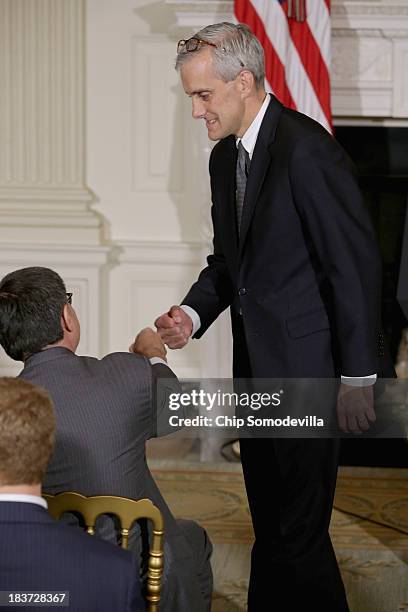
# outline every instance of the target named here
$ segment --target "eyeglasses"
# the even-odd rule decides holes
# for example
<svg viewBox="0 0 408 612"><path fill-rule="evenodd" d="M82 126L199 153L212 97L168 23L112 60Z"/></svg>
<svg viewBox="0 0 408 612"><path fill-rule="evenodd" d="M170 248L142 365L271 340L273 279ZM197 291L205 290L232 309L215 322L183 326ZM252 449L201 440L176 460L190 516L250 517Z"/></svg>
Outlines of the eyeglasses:
<svg viewBox="0 0 408 612"><path fill-rule="evenodd" d="M205 41L195 37L185 40L183 39L178 41L177 48L177 53L184 53L193 52L197 50L202 45L207 45L212 46L216 48L218 46L213 43Z"/></svg>
<svg viewBox="0 0 408 612"><path fill-rule="evenodd" d="M73 294L72 292L68 292L67 294L66 292L66 303L70 305L72 304L72 298Z"/></svg>
<svg viewBox="0 0 408 612"><path fill-rule="evenodd" d="M216 44L206 41L200 39L195 37L191 38L186 40L183 39L178 41L177 48L177 53L184 53L193 52L200 48L201 45L207 45L212 46L215 48L221 48L225 53L227 48L223 47L218 47ZM238 61L243 69L245 67L244 63L238 57Z"/></svg>

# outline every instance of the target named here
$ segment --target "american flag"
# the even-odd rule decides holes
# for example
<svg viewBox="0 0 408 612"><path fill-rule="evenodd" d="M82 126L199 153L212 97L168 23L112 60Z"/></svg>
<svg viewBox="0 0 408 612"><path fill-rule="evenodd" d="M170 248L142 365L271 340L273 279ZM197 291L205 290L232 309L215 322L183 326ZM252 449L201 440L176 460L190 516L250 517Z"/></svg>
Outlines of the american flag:
<svg viewBox="0 0 408 612"><path fill-rule="evenodd" d="M313 118L322 124L328 131L332 131L330 100L330 80L329 76L330 56L330 0L235 0L234 5L235 16L238 22L247 24L260 41L264 49L265 57L266 79L271 90L284 105L299 111Z"/></svg>

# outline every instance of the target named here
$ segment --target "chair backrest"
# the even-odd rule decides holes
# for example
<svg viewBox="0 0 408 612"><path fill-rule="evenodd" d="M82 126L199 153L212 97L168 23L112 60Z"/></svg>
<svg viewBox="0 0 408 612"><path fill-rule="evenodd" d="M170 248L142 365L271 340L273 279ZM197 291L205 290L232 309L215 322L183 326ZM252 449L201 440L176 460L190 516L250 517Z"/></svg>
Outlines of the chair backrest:
<svg viewBox="0 0 408 612"><path fill-rule="evenodd" d="M147 590L146 597L148 604L148 612L157 612L160 599L161 581L163 570L163 537L164 527L162 513L149 499L134 500L116 496L95 496L87 497L74 492L64 492L54 496L45 494L43 496L47 502L50 514L57 520L64 512L79 512L83 517L87 527L87 531L90 535L94 535L94 528L97 517L103 514L114 514L119 518L121 525L122 547L127 549L129 532L134 521L143 518L151 520L153 524L153 536L150 548L147 577Z"/></svg>

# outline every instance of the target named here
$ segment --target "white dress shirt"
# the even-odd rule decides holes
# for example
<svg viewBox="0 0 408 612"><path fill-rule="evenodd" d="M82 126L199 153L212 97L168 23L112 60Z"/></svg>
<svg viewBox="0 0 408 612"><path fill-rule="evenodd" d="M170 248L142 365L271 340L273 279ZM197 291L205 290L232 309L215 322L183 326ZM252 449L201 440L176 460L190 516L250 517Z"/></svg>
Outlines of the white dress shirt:
<svg viewBox="0 0 408 612"><path fill-rule="evenodd" d="M238 146L239 142L241 141L244 148L248 153L251 161L252 158L258 135L264 116L269 105L271 99L270 95L267 94L262 105L255 118L245 133L241 138L236 138L236 145Z"/></svg>
<svg viewBox="0 0 408 612"><path fill-rule="evenodd" d="M165 365L168 365L166 361L163 359L159 357L151 357L153 358L149 358L150 364L153 365L158 364L156 363L161 363Z"/></svg>

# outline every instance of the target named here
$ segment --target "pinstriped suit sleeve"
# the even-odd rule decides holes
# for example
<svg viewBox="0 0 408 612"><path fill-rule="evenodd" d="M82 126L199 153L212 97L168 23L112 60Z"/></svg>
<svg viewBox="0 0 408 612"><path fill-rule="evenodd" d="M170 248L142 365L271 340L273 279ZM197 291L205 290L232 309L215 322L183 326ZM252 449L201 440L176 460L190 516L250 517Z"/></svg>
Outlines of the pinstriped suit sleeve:
<svg viewBox="0 0 408 612"><path fill-rule="evenodd" d="M181 385L177 377L169 367L159 363L152 366L152 400L154 408L153 412L156 417L153 426L153 437L159 437L173 433L177 428L169 426L169 417L171 413L169 409L169 402L172 395L181 393Z"/></svg>

